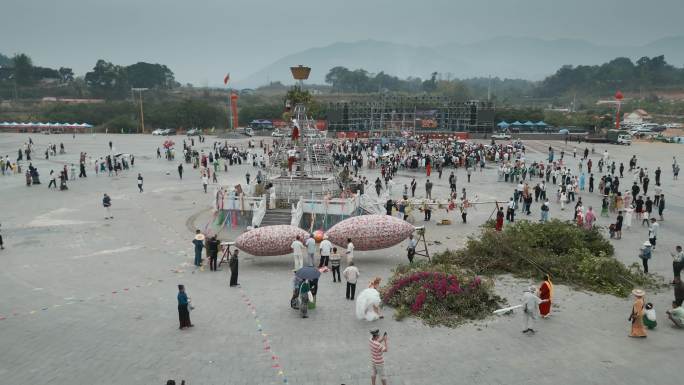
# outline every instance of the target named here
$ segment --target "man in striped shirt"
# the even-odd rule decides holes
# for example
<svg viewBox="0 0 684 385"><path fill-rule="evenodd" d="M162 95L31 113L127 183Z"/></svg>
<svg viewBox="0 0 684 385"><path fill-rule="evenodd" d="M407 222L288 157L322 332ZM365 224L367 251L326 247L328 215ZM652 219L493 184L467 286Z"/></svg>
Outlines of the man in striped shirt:
<svg viewBox="0 0 684 385"><path fill-rule="evenodd" d="M383 385L387 385L387 378L385 373L383 353L388 351L387 333L385 332L381 338L379 335L379 329L375 329L370 332L372 336L369 341L369 345L370 351L372 372L371 373L371 384L376 385L376 378L379 374Z"/></svg>

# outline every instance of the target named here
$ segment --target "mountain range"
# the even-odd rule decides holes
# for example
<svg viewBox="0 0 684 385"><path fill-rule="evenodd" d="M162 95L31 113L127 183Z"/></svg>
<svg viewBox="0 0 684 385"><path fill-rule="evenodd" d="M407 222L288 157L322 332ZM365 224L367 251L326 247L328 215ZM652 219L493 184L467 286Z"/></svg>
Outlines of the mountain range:
<svg viewBox="0 0 684 385"><path fill-rule="evenodd" d="M484 77L517 78L531 80L540 80L554 73L563 65L597 65L619 57L627 57L633 60L646 56L665 55L667 62L678 67L684 66L684 36L675 36L657 40L643 45L600 45L577 39L565 39L549 40L527 37L500 37L467 44L452 43L435 46L417 46L373 40L365 40L353 42L338 42L326 46L306 49L281 58L244 78L235 80L233 85L238 88L251 88L277 81L287 84L294 83L288 68L301 64L313 68L307 83L322 84L328 71L335 66L343 66L349 69L364 69L372 73L382 72L402 78L413 77L428 78L432 72L439 72L443 77L458 78Z"/></svg>

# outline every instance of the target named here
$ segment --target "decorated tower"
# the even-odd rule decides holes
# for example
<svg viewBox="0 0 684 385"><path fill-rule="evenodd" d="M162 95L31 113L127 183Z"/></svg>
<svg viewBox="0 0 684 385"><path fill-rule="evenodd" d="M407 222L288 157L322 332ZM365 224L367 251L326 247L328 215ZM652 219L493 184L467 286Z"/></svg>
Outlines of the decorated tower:
<svg viewBox="0 0 684 385"><path fill-rule="evenodd" d="M298 82L288 94L285 104L285 111L284 115L288 121L288 125L285 131L286 136L276 140L269 170L269 180L275 190L277 204L282 206L303 198L321 199L339 195L340 189L333 159L331 155L332 143L328 142L325 137L316 127L315 121L307 113L307 105L310 101L310 94L303 90L303 81L307 79L312 68L300 65L291 69L292 77Z"/></svg>

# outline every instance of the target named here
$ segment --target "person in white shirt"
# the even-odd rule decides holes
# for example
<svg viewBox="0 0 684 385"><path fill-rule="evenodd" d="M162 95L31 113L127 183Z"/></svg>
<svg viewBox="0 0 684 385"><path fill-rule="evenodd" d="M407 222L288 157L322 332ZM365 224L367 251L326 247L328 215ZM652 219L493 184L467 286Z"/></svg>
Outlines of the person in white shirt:
<svg viewBox="0 0 684 385"><path fill-rule="evenodd" d="M649 241L652 246L652 249L655 250L656 248L656 242L659 226L659 224L657 223L655 218L650 218L651 224L649 228Z"/></svg>
<svg viewBox="0 0 684 385"><path fill-rule="evenodd" d="M387 192L389 197L391 197L392 196L393 188L395 184L393 181L391 177L387 183Z"/></svg>
<svg viewBox="0 0 684 385"><path fill-rule="evenodd" d="M205 172L202 176L202 181L204 192L207 193L208 179L208 177L206 173Z"/></svg>
<svg viewBox="0 0 684 385"><path fill-rule="evenodd" d="M354 254L353 256L354 249L354 245L352 242L351 238L348 238L347 241L348 242L347 247L346 254L347 258L347 262L348 266L352 261L353 263Z"/></svg>
<svg viewBox="0 0 684 385"><path fill-rule="evenodd" d="M329 262L329 258L331 254L332 247L333 247L331 242L328 239L327 235L323 235L325 236L320 244L320 259L319 268L323 267L324 266L328 267Z"/></svg>
<svg viewBox="0 0 684 385"><path fill-rule="evenodd" d="M524 189L524 185L521 181L516 187L515 194L516 195L515 198L516 202L521 201L522 201L522 194Z"/></svg>
<svg viewBox="0 0 684 385"><path fill-rule="evenodd" d="M347 281L346 290L346 300L354 300L356 285L360 273L358 269L353 262L349 262L349 266L343 271L343 275Z"/></svg>
<svg viewBox="0 0 684 385"><path fill-rule="evenodd" d="M306 240L305 244L307 251L307 265L310 266L314 266L315 255L316 247L316 243L313 237L313 235L310 235L308 239Z"/></svg>
<svg viewBox="0 0 684 385"><path fill-rule="evenodd" d="M291 245L293 251L294 261L294 270L297 270L303 267L303 256L305 247L301 240L300 236L297 236Z"/></svg>

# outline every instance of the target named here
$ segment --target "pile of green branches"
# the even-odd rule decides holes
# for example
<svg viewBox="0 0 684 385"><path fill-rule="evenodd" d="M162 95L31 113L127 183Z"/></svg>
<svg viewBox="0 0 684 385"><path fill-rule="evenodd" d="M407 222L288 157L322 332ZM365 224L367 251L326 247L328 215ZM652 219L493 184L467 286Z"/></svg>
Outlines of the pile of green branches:
<svg viewBox="0 0 684 385"><path fill-rule="evenodd" d="M518 277L540 279L547 273L551 275L554 282L568 285L581 289L623 297L627 296L633 288L655 288L661 286L662 281L659 277L643 273L636 262L628 267L614 257L614 248L602 234L600 228L585 229L570 222L554 220L544 223L521 221L505 226L502 232L498 232L485 225L479 237L470 237L464 249L453 251L448 250L434 257L435 263L444 264L451 264L471 270L476 274L489 275L508 273Z"/></svg>

